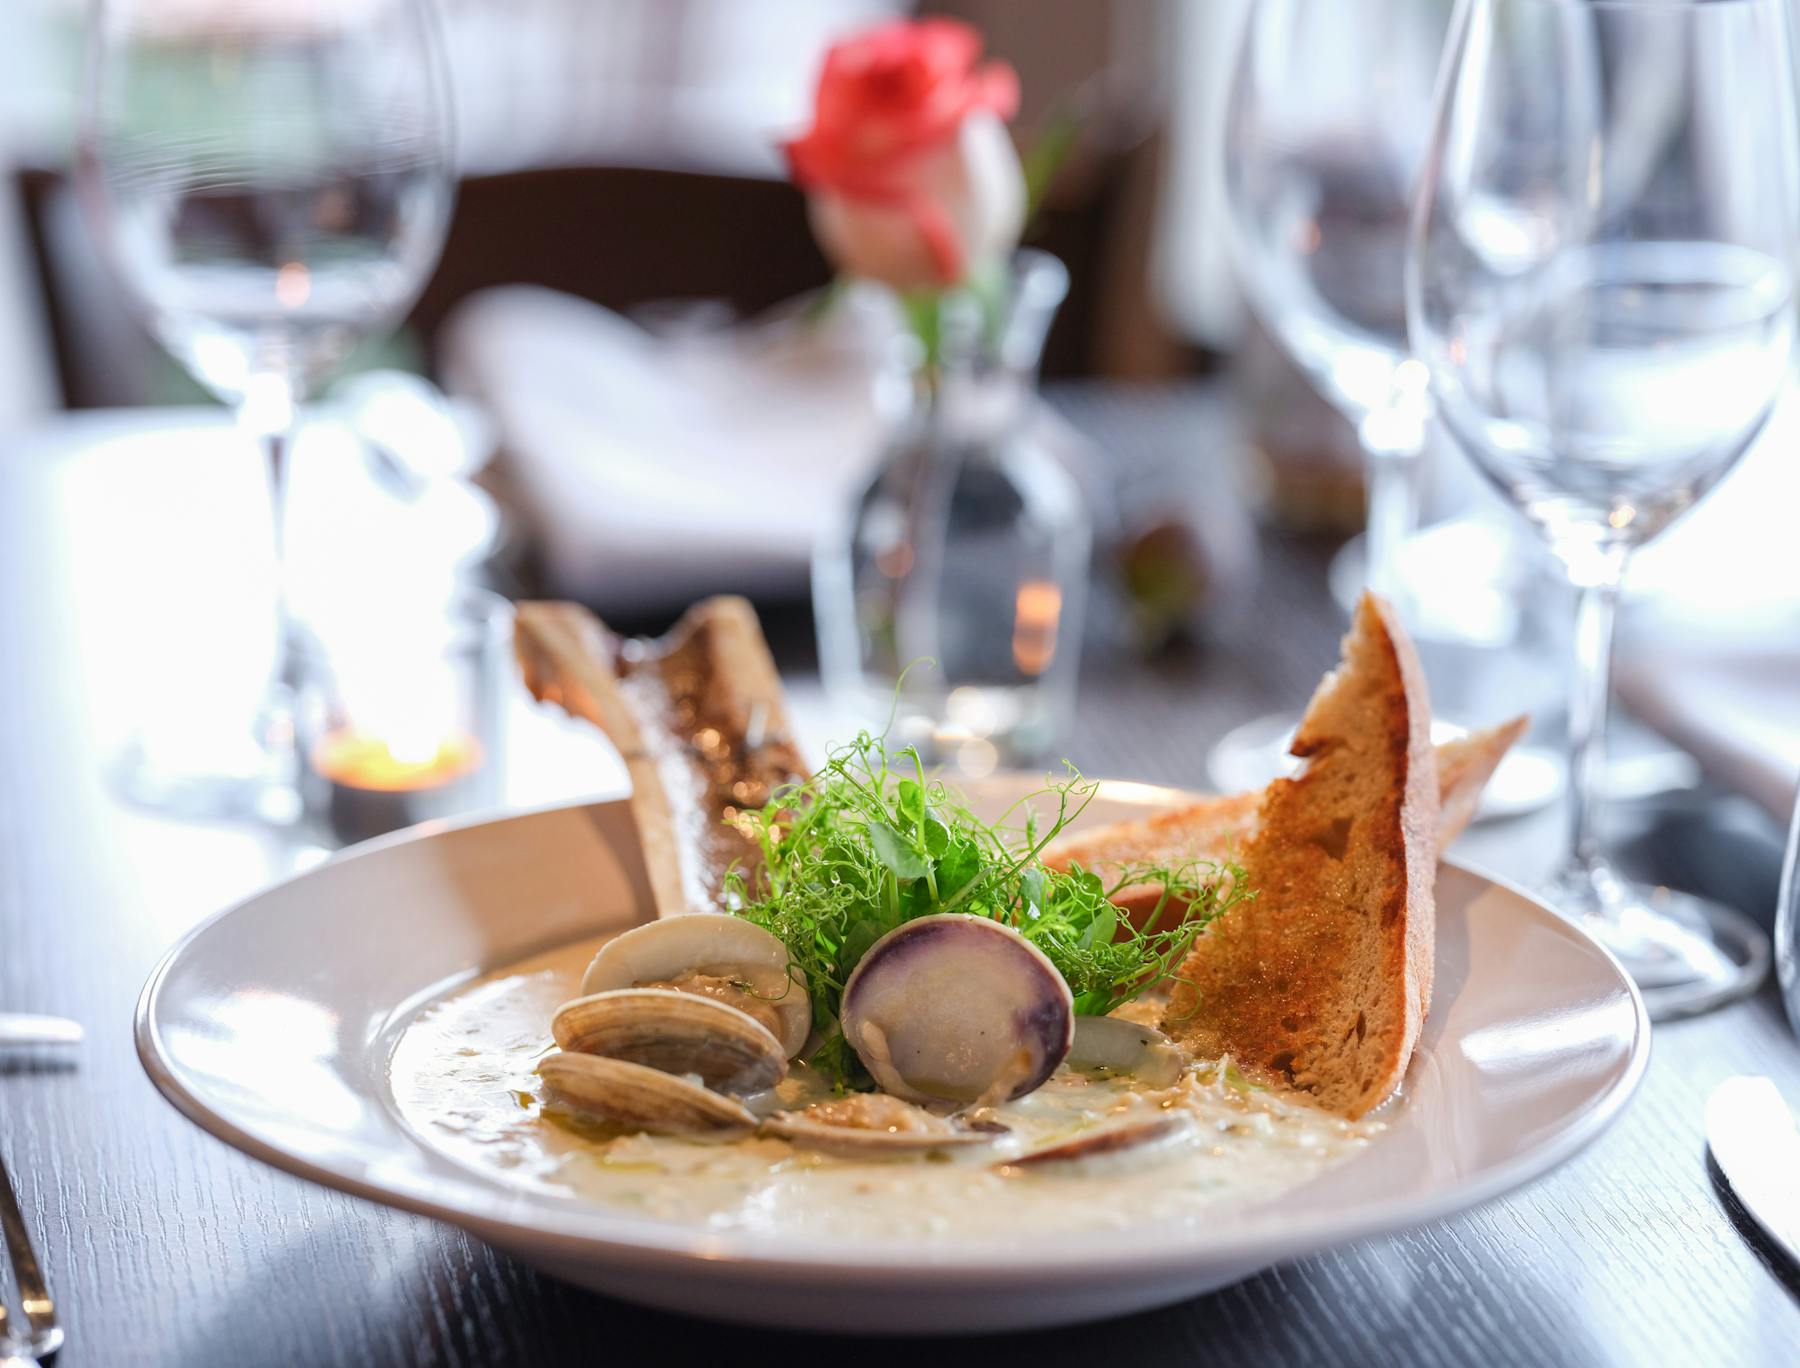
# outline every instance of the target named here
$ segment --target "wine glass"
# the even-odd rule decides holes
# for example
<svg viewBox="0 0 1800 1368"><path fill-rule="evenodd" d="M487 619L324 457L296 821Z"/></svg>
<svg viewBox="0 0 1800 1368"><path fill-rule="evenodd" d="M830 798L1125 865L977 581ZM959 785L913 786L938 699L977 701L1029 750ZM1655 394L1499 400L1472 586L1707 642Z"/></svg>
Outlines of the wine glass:
<svg viewBox="0 0 1800 1368"><path fill-rule="evenodd" d="M1800 792L1796 792L1779 889L1775 929L1775 959L1780 988L1785 999L1789 1020L1796 1033L1800 1035Z"/></svg>
<svg viewBox="0 0 1800 1368"><path fill-rule="evenodd" d="M119 778L139 801L197 816L249 812L279 821L297 814L291 709L295 665L282 553L287 456L297 408L360 340L392 325L414 299L440 253L453 195L450 111L441 37L430 0L323 0L303 5L241 0L173 4L166 0L97 0L90 39L79 174L83 200L111 266L161 344L206 388L232 406L265 455L273 505L276 561L276 662L246 762L227 773L205 772L139 753Z"/></svg>
<svg viewBox="0 0 1800 1368"><path fill-rule="evenodd" d="M1412 356L1406 334L1404 268L1413 194L1428 145L1433 96L1451 5L1442 0L1250 0L1227 104L1224 169L1232 253L1252 309L1322 395L1354 425L1366 457L1368 512L1363 561L1366 585L1391 600L1410 627L1419 625L1413 595L1400 570L1402 548L1417 529L1419 472L1430 420L1427 372ZM1256 718L1223 737L1208 759L1214 780L1227 789L1258 787L1285 766L1294 717L1285 713ZM1552 798L1562 779L1551 757L1514 757L1501 783L1527 807ZM1430 665L1440 696L1461 694L1460 653L1447 650ZM1463 730L1446 717L1435 727L1440 739Z"/></svg>
<svg viewBox="0 0 1800 1368"><path fill-rule="evenodd" d="M1471 0L1457 8L1407 267L1410 338L1430 374L1440 417L1479 469L1542 534L1579 593L1570 719L1572 821L1569 855L1549 897L1610 947L1636 977L1654 1017L1702 1011L1753 988L1768 966L1768 941L1747 919L1713 902L1624 882L1602 854L1595 827L1595 780L1602 763L1613 619L1628 555L1706 494L1759 434L1790 373L1800 192L1787 0Z"/></svg>

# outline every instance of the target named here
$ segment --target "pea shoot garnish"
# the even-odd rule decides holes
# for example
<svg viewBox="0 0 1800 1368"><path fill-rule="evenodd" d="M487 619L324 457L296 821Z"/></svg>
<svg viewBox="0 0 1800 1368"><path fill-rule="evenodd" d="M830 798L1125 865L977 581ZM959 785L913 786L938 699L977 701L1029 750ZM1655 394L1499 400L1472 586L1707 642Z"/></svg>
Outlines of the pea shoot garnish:
<svg viewBox="0 0 1800 1368"><path fill-rule="evenodd" d="M929 774L915 749L889 753L882 739L865 734L833 751L823 768L806 782L777 791L765 807L739 818L762 851L762 865L751 878L735 870L727 882L738 913L779 937L808 983L814 1020L825 1042L812 1061L845 1080L856 1062L836 1027L844 986L863 955L886 933L915 918L953 912L990 918L1012 928L1042 951L1068 983L1076 1014L1104 1015L1173 976L1196 939L1213 920L1249 896L1241 867L1229 861L1193 860L1178 865L1137 864L1108 869L1106 877L1076 865L1062 871L1045 865L1042 853L1091 803L1099 786L1074 770L1027 796L993 823L978 817L953 788ZM1120 915L1109 899L1123 889L1145 884L1161 888L1153 910L1138 926Z"/></svg>

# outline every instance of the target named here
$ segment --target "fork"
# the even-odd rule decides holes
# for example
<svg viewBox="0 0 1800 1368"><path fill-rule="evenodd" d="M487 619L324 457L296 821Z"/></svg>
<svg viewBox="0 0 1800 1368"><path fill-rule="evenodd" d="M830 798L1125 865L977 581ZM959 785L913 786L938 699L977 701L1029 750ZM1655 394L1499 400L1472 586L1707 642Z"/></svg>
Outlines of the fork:
<svg viewBox="0 0 1800 1368"><path fill-rule="evenodd" d="M9 1173L0 1158L0 1232L4 1235L20 1306L27 1328L23 1337L11 1332L3 1289L0 1289L0 1366L23 1360L27 1364L49 1358L61 1347L65 1336L56 1318L55 1308L30 1239Z"/></svg>

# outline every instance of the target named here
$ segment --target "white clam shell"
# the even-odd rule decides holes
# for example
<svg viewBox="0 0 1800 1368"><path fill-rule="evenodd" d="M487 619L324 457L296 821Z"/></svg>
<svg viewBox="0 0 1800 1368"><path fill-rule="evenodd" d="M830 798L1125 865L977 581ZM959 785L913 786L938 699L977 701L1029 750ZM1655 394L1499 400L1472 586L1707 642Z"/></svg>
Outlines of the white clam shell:
<svg viewBox="0 0 1800 1368"><path fill-rule="evenodd" d="M707 996L661 989L621 989L584 996L565 1004L552 1020L555 1042L566 1052L605 1056L679 1075L697 1075L710 1089L735 1094L757 1093L774 1086L787 1073L787 1056L780 1043L762 1024L732 1006Z"/></svg>
<svg viewBox="0 0 1800 1368"><path fill-rule="evenodd" d="M593 1055L563 1052L547 1056L539 1065L539 1073L551 1090L572 1105L628 1130L692 1138L728 1140L752 1133L757 1119L739 1103L689 1080L645 1066Z"/></svg>
<svg viewBox="0 0 1800 1368"><path fill-rule="evenodd" d="M791 967L786 947L771 933L747 920L721 913L691 913L650 922L622 933L603 945L583 975L582 995L670 982L689 972L740 979L774 1009L780 1028L775 1034L788 1058L799 1055L812 1028L811 1005L803 977Z"/></svg>
<svg viewBox="0 0 1800 1368"><path fill-rule="evenodd" d="M1067 1054L1073 1032L1073 1002L1068 986L1047 957L1010 928L984 917L943 913L907 922L882 938L867 952L846 984L841 1017L846 1038L883 1091L911 1101L996 1102L1020 1097L1041 1086Z"/></svg>

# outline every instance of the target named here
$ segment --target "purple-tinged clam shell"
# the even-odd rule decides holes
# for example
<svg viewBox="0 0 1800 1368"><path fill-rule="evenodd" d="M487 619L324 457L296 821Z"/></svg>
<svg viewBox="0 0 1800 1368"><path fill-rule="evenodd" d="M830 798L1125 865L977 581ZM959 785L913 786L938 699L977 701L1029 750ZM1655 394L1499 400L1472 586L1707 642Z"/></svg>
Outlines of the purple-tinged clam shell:
<svg viewBox="0 0 1800 1368"><path fill-rule="evenodd" d="M1099 1171L1111 1163L1139 1167L1152 1155L1169 1156L1190 1143L1198 1130L1191 1114L1181 1111L1170 1111L1089 1131L1075 1138L1004 1161L996 1167L1015 1172L1066 1172Z"/></svg>
<svg viewBox="0 0 1800 1368"><path fill-rule="evenodd" d="M846 1038L883 1091L912 1101L965 1103L1009 1101L1035 1090L1054 1072L1070 1048L1074 1018L1069 987L1046 956L1012 929L981 916L942 914L909 921L886 935L867 952L846 985L840 1017Z"/></svg>

